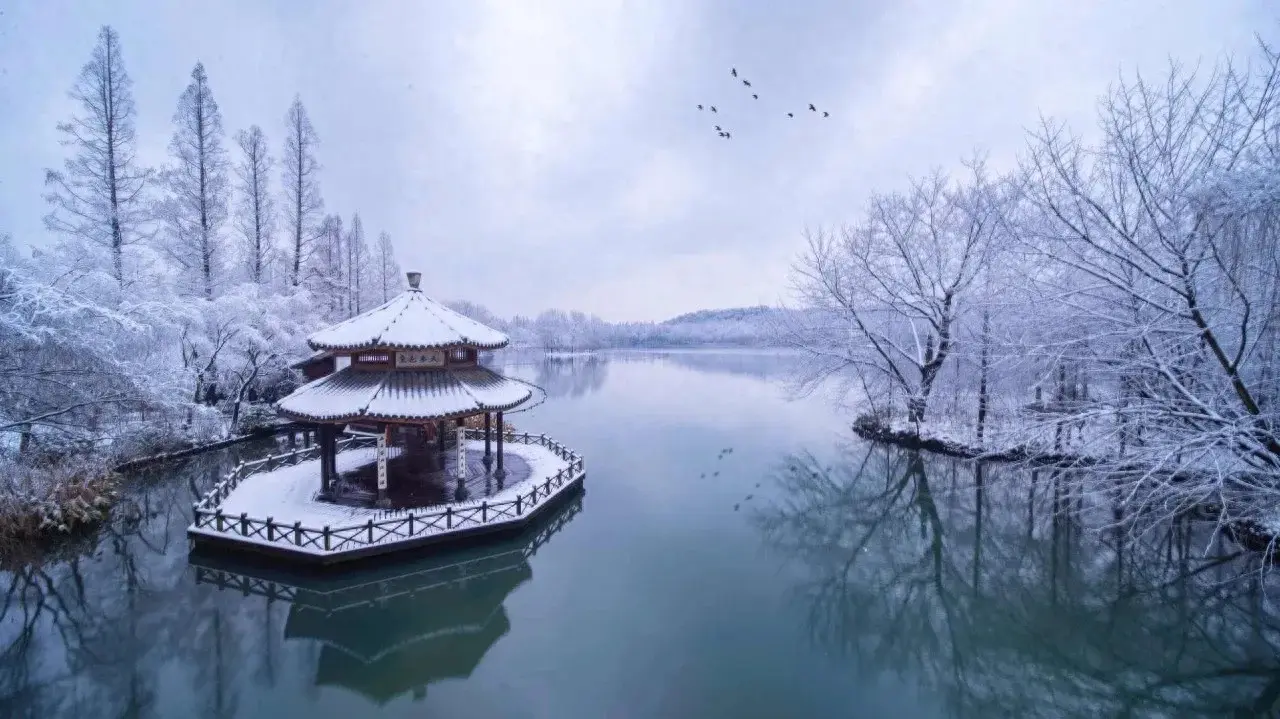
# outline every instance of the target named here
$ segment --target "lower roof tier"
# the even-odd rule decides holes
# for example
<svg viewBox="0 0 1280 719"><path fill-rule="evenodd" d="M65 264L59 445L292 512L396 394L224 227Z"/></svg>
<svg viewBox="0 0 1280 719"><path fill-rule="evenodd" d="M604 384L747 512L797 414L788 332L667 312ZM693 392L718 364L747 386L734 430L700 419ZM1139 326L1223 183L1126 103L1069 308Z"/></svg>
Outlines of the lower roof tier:
<svg viewBox="0 0 1280 719"><path fill-rule="evenodd" d="M503 376L483 367L418 370L372 370L347 367L302 386L276 404L281 413L295 420L329 422L368 420L410 422L435 420L485 412L506 411L524 403L533 395L531 385Z"/></svg>

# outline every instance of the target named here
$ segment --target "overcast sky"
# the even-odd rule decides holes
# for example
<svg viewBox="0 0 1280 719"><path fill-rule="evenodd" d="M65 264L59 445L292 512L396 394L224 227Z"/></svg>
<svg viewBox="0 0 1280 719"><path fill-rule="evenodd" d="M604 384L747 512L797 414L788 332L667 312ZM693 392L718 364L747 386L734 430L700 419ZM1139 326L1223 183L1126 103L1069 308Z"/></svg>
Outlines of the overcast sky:
<svg viewBox="0 0 1280 719"><path fill-rule="evenodd" d="M0 229L21 241L44 244L42 172L63 162L55 126L74 109L66 95L104 23L117 27L135 88L142 159L163 163L174 109L194 62L203 60L229 132L259 123L278 150L288 103L299 92L321 139L322 189L328 212L360 212L370 235L390 231L403 266L424 271L424 287L437 297L479 301L502 315L532 314L551 306L594 312L609 320L660 319L692 309L776 302L785 297L787 272L806 228L854 219L870 191L899 188L909 175L949 166L981 146L999 166L1009 166L1041 112L1090 128L1098 95L1124 70L1160 73L1171 56L1191 63L1252 51L1255 34L1278 35L1275 0L1036 0L652 1L348 2L0 0ZM758 101L729 75L731 65L752 82ZM810 102L832 113L826 120L802 109ZM714 135L715 121L734 133L729 141ZM718 105L716 116L695 110L698 103Z"/></svg>

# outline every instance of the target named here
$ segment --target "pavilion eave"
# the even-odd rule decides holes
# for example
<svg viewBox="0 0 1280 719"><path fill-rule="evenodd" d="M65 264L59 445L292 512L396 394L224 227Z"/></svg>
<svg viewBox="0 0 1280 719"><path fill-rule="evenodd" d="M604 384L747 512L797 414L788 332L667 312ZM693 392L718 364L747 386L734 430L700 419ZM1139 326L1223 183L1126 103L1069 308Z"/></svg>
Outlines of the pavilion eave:
<svg viewBox="0 0 1280 719"><path fill-rule="evenodd" d="M417 424L458 418L490 412L504 412L523 404L533 396L532 387L526 383L508 378L482 367L375 371L349 367L306 384L276 404L281 415L293 420L313 423L376 422L403 424Z"/></svg>

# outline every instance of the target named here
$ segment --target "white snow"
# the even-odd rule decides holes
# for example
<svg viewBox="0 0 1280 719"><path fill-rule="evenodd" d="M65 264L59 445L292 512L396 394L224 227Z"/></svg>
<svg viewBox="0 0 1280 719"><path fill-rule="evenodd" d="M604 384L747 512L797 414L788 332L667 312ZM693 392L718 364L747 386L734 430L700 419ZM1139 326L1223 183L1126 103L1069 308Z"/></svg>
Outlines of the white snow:
<svg viewBox="0 0 1280 719"><path fill-rule="evenodd" d="M424 349L462 345L468 345L484 349L496 349L506 346L509 341L505 334L467 317L426 296L421 291L412 289L369 311L317 332L307 338L313 349L344 350L379 347L406 349Z"/></svg>
<svg viewBox="0 0 1280 719"><path fill-rule="evenodd" d="M343 506L315 500L320 484L319 460L312 460L245 478L218 506L227 517L236 518L243 514L260 521L269 518L286 528L299 521L307 529L320 530L327 526L336 531L359 527L372 520L376 522L408 515L411 511L417 515L444 511L444 506L421 509L392 511ZM478 499L446 505L456 511L512 500L569 467L569 462L559 457L550 449L537 445L511 442L504 446L506 454L522 457L532 470L528 478L492 495ZM350 470L375 460L375 448L364 447L340 452L336 458L339 471ZM268 542L264 539L217 532L211 527L192 528L188 531L213 536L233 537L237 541L245 541L312 553L325 553L318 549L297 547L285 542ZM468 440L468 450L483 451L483 440ZM415 532L415 537L451 531L442 529L435 532ZM379 543L391 543L403 538L389 537ZM552 496L560 493L553 489Z"/></svg>

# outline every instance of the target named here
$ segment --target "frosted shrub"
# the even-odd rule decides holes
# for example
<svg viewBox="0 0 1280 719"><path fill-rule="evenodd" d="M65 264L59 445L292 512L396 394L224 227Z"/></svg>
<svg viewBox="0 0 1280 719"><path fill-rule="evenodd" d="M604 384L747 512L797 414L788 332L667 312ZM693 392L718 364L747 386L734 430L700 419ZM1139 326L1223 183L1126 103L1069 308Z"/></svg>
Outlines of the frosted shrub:
<svg viewBox="0 0 1280 719"><path fill-rule="evenodd" d="M53 534L67 534L95 525L105 519L117 495L118 477L99 461L71 461L30 466L3 457L0 461L0 540L18 540Z"/></svg>

